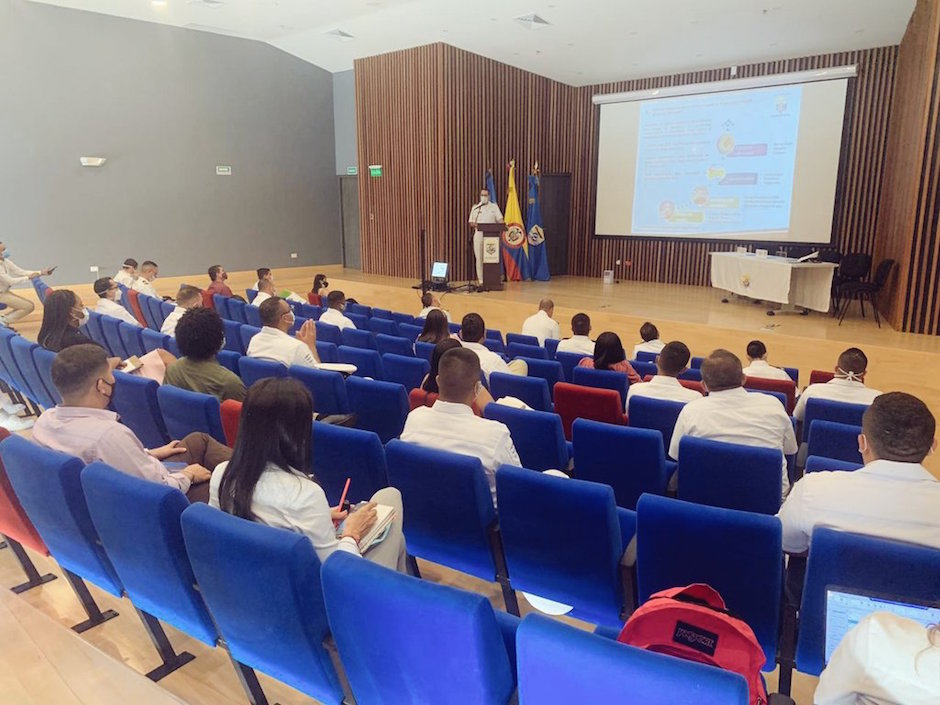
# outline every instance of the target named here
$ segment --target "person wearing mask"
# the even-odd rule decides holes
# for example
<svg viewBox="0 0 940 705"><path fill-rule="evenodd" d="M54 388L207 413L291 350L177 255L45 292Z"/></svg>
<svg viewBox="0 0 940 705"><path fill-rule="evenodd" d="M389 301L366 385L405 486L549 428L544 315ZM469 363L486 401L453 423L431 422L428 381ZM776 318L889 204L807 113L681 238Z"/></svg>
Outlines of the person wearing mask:
<svg viewBox="0 0 940 705"><path fill-rule="evenodd" d="M213 295L217 294L226 297L231 297L233 293L229 286L224 282L228 279L228 274L222 265L216 265L209 267L208 271L208 275L210 279L210 284L207 289Z"/></svg>
<svg viewBox="0 0 940 705"><path fill-rule="evenodd" d="M684 403L700 399L703 397L698 391L684 387L679 383L678 376L688 368L688 363L691 356L688 347L680 341L673 341L666 344L658 356L656 362L658 374L653 377L649 382L637 384L631 384L628 389L627 402L628 409L630 400L635 397L647 397Z"/></svg>
<svg viewBox="0 0 940 705"><path fill-rule="evenodd" d="M37 338L39 345L55 353L74 345L89 344L98 345L80 331L80 327L88 323L89 313L75 293L66 289L58 289L47 294L44 304L42 323Z"/></svg>
<svg viewBox="0 0 940 705"><path fill-rule="evenodd" d="M425 322L421 334L417 337L418 342L426 342L436 344L444 340L452 338L448 324L448 320L443 312L437 309L431 309L425 318Z"/></svg>
<svg viewBox="0 0 940 705"><path fill-rule="evenodd" d="M624 373L627 375L630 384L642 383L642 379L626 359L626 355L619 337L616 333L608 331L599 335L595 344L593 357L585 357L579 361L578 366L602 370L606 370Z"/></svg>
<svg viewBox="0 0 940 705"><path fill-rule="evenodd" d="M401 441L479 458L485 470L490 487L494 506L496 502L495 473L502 464L522 466L507 427L502 423L476 416L471 408L479 394L481 369L479 357L465 347L446 350L440 358L437 379L439 397L431 407L421 406L409 412L401 437Z"/></svg>
<svg viewBox="0 0 940 705"><path fill-rule="evenodd" d="M783 381L792 381L792 379L785 370L770 365L767 361L767 349L764 343L758 340L753 340L748 343L746 350L747 357L749 361L749 365L743 369L745 376L750 377Z"/></svg>
<svg viewBox="0 0 940 705"><path fill-rule="evenodd" d="M244 519L302 534L309 538L321 563L337 550L355 554L391 569L406 572L406 549L402 531L403 511L400 491L391 487L377 491L368 503L351 512L342 511L342 507L331 508L323 490L312 475L311 460L311 419L313 411L311 395L301 382L291 378L265 378L255 383L248 392L242 410L238 436L231 460L216 467L211 478L209 503L225 512ZM361 552L358 544L376 522L376 503L394 507L395 514L385 540ZM345 520L338 536L335 524Z"/></svg>
<svg viewBox="0 0 940 705"><path fill-rule="evenodd" d="M449 350L462 347L460 341L449 336L436 344L431 356L429 372L421 382L421 389L429 393L439 394L438 376L441 357ZM488 403L493 402L493 398L486 388L481 385L472 406L476 415L482 415L482 411Z"/></svg>
<svg viewBox="0 0 940 705"><path fill-rule="evenodd" d="M57 355L52 366L52 380L62 399L62 403L43 412L34 427L32 439L39 445L80 458L85 464L101 461L122 472L179 489L192 501L208 501L209 468L231 458L231 450L204 433L191 433L180 441L175 440L159 448L145 449L134 433L119 421L116 413L108 409L115 383L113 371L116 358L109 359L101 346L82 344L67 348ZM183 465L180 469L172 469L165 466L163 460Z"/></svg>
<svg viewBox="0 0 940 705"><path fill-rule="evenodd" d="M274 279L273 271L269 268L260 268L255 271L259 279L256 283L255 288L259 292L263 290L262 282L266 280L270 281L272 288L272 293L289 301L300 303L307 303L307 301L294 292L286 289L278 291Z"/></svg>
<svg viewBox="0 0 940 705"><path fill-rule="evenodd" d="M260 332L252 337L247 349L247 355L250 357L275 361L287 366L295 365L316 368L321 365L316 349L316 329L314 320L306 320L293 337L288 332L295 324L295 317L292 310L285 300L273 297L262 303L258 310L263 326Z"/></svg>
<svg viewBox="0 0 940 705"><path fill-rule="evenodd" d="M429 292L425 292L421 297L422 310L418 314L417 318L427 318L431 311L438 310L444 314L448 323L451 319L449 312L441 308L441 303L439 299Z"/></svg>
<svg viewBox="0 0 940 705"><path fill-rule="evenodd" d="M311 293L317 296L322 297L329 295L329 283L325 274L319 273L315 275L312 287Z"/></svg>
<svg viewBox="0 0 940 705"><path fill-rule="evenodd" d="M522 327L522 334L537 337L540 346L544 346L546 338L560 340L560 328L558 323L552 318L554 310L554 302L550 299L542 299L539 304L539 310L534 314L525 320Z"/></svg>
<svg viewBox="0 0 940 705"><path fill-rule="evenodd" d="M112 278L104 277L95 281L93 287L94 291L99 297L95 309L97 313L115 318L135 326L141 326L136 318L123 306L119 302L122 296L122 290Z"/></svg>
<svg viewBox="0 0 940 705"><path fill-rule="evenodd" d="M483 344L486 332L484 319L477 313L468 313L462 320L460 335L463 347L473 352L478 356L483 373L488 383L491 372L499 372L526 376L528 371L527 363L519 358L507 363L498 354L491 351Z"/></svg>
<svg viewBox="0 0 940 705"><path fill-rule="evenodd" d="M37 271L27 271L19 267L9 259L6 244L0 241L0 302L7 307L0 314L0 326L8 326L33 312L36 306L30 301L10 291L11 287L18 285L39 277L49 275L54 271L55 267Z"/></svg>
<svg viewBox="0 0 940 705"><path fill-rule="evenodd" d="M266 301L275 296L275 287L272 279L260 279L257 284L258 286L258 292L250 305L258 307Z"/></svg>
<svg viewBox="0 0 940 705"><path fill-rule="evenodd" d="M481 223L504 223L503 215L498 206L490 201L488 189L481 189L479 202L472 207L468 219L468 224L474 229L473 236L473 249L475 258L477 281L480 286L483 282L483 232L476 227Z"/></svg>
<svg viewBox="0 0 940 705"><path fill-rule="evenodd" d="M595 347L595 342L590 338L591 326L591 321L588 315L584 313L579 313L572 317L571 322L572 337L561 340L558 345L557 352L573 353L593 356Z"/></svg>
<svg viewBox="0 0 940 705"><path fill-rule="evenodd" d="M161 333L175 337L176 328L181 317L189 310L196 308L201 307L203 302L202 293L198 288L190 285L182 284L177 294L175 307L171 313L165 319L161 327Z"/></svg>
<svg viewBox="0 0 940 705"><path fill-rule="evenodd" d="M214 396L221 401L232 399L242 402L246 393L245 385L239 377L219 363L216 357L224 344L224 328L220 316L211 309L199 307L188 311L181 317L176 328L175 335L182 357L167 367L164 379L165 384Z"/></svg>
<svg viewBox="0 0 940 705"><path fill-rule="evenodd" d="M644 352L659 353L665 345L663 341L659 339L659 332L657 327L653 324L649 322L645 322L640 329L640 334L643 342L635 345L631 359L637 359L638 352Z"/></svg>
<svg viewBox="0 0 940 705"><path fill-rule="evenodd" d="M806 387L794 407L793 418L803 422L807 400L815 398L854 404L870 405L881 392L865 385L868 361L867 356L858 348L850 348L841 353L836 364L834 378L825 383L812 384Z"/></svg>
<svg viewBox="0 0 940 705"><path fill-rule="evenodd" d="M341 329L348 328L356 328L354 322L343 314L346 308L347 301L345 295L342 291L337 290L330 292L327 301L328 308L322 314L319 321L323 323L335 326Z"/></svg>
<svg viewBox="0 0 940 705"><path fill-rule="evenodd" d="M161 298L151 283L157 278L159 269L156 263L148 260L143 262L138 278L133 283L132 288L142 294L157 298Z"/></svg>
<svg viewBox="0 0 940 705"><path fill-rule="evenodd" d="M130 258L126 258L120 270L113 277L114 281L128 288L131 288L138 276L138 263L136 259Z"/></svg>

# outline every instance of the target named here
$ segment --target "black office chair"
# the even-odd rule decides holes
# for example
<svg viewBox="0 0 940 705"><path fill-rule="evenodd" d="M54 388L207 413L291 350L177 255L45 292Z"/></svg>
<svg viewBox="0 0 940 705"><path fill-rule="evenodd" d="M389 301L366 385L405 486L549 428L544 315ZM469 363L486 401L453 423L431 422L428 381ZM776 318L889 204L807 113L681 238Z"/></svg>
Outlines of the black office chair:
<svg viewBox="0 0 940 705"><path fill-rule="evenodd" d="M870 272L872 259L870 255L856 252L847 254L842 257L838 268L834 274L831 291L831 296L833 304L833 316L839 314L844 295L843 289L846 285L861 283Z"/></svg>
<svg viewBox="0 0 940 705"><path fill-rule="evenodd" d="M849 283L844 284L840 289L843 300L839 322L840 326L853 299L859 301L862 318L865 316L864 303L866 299L871 303L873 314L877 324L880 329L880 318L875 302L875 298L887 282L896 263L894 259L885 259L878 265L873 279L869 282Z"/></svg>

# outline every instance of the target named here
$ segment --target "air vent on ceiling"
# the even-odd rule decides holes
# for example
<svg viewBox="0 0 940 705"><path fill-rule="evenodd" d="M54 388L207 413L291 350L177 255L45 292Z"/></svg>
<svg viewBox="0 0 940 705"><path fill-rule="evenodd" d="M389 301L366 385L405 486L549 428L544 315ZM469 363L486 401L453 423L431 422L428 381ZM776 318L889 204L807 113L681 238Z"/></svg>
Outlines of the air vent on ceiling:
<svg viewBox="0 0 940 705"><path fill-rule="evenodd" d="M528 14L516 17L514 20L527 29L533 30L536 29L540 29L552 25L546 20L534 12Z"/></svg>
<svg viewBox="0 0 940 705"><path fill-rule="evenodd" d="M224 0L188 0L187 3L189 5L201 6L214 8L219 7L225 4Z"/></svg>
<svg viewBox="0 0 940 705"><path fill-rule="evenodd" d="M354 39L354 36L338 28L334 28L329 30L325 32L326 35L340 41L350 41Z"/></svg>

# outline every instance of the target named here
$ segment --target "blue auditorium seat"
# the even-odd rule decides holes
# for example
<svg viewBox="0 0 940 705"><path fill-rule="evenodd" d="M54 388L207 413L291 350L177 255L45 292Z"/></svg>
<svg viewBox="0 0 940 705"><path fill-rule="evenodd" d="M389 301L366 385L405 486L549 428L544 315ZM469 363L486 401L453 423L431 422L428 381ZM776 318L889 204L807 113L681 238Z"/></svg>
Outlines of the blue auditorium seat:
<svg viewBox="0 0 940 705"><path fill-rule="evenodd" d="M337 506L342 495L346 480L351 479L347 500L352 503L368 500L377 491L388 486L385 452L380 439L375 432L318 422L313 422L312 429L311 465L314 475L326 494L331 506Z"/></svg>
<svg viewBox="0 0 940 705"><path fill-rule="evenodd" d="M354 375L358 377L369 377L375 380L385 380L386 376L382 359L378 352L373 349L367 349L340 345L337 349L337 358L340 363L352 364L357 368Z"/></svg>
<svg viewBox="0 0 940 705"><path fill-rule="evenodd" d="M578 385L604 389L611 389L616 391L620 394L622 407L626 409L626 401L627 391L630 383L626 373L608 370L599 370L587 367L574 367L572 374L572 382Z"/></svg>
<svg viewBox="0 0 940 705"><path fill-rule="evenodd" d="M491 403L484 410L485 418L499 421L508 427L514 445L523 467L539 471L552 469L567 471L571 456L571 446L565 439L560 417L556 414L547 412L514 408L509 406Z"/></svg>
<svg viewBox="0 0 940 705"><path fill-rule="evenodd" d="M250 387L258 380L271 377L284 377L288 375L287 368L279 362L263 359L244 356L239 360L239 370L240 376L246 387Z"/></svg>
<svg viewBox="0 0 940 705"><path fill-rule="evenodd" d="M630 426L651 429L660 431L663 438L664 450L668 454L675 425L678 416L684 406L683 402L676 402L635 395L629 402L628 413Z"/></svg>
<svg viewBox="0 0 940 705"><path fill-rule="evenodd" d="M182 389L168 385L162 385L157 392L158 403L168 432L173 439L180 440L191 432L205 432L224 445L226 441L221 422L219 400L214 396Z"/></svg>
<svg viewBox="0 0 940 705"><path fill-rule="evenodd" d="M862 457L858 450L858 437L862 432L862 427L853 425L825 420L817 418L809 428L807 447L807 454L859 464L863 462Z"/></svg>
<svg viewBox="0 0 940 705"><path fill-rule="evenodd" d="M506 345L508 346L514 343L538 347L542 347L539 342L536 336L507 332L505 339Z"/></svg>
<svg viewBox="0 0 940 705"><path fill-rule="evenodd" d="M329 415L349 413L350 409L343 375L338 372L294 365L289 368L288 375L302 382L310 392L313 398L314 409L318 414Z"/></svg>
<svg viewBox="0 0 940 705"><path fill-rule="evenodd" d="M410 409L407 390L399 383L363 379L355 376L350 376L346 381L346 389L351 411L357 415L357 427L366 430L375 431L384 444L400 436Z"/></svg>
<svg viewBox="0 0 940 705"><path fill-rule="evenodd" d="M511 359L521 357L548 360L548 354L544 347L537 345L529 345L516 342L511 342L506 347L506 354Z"/></svg>
<svg viewBox="0 0 940 705"><path fill-rule="evenodd" d="M341 330L341 339L344 346L364 349L377 350L375 335L368 330L362 330L351 328L346 328Z"/></svg>
<svg viewBox="0 0 940 705"><path fill-rule="evenodd" d="M499 399L508 396L518 398L534 410L552 412L553 406L548 384L543 378L523 376L508 373L492 372L489 379L489 390L494 399Z"/></svg>
<svg viewBox="0 0 940 705"><path fill-rule="evenodd" d="M131 429L146 448L156 448L168 443L170 439L158 402L157 392L160 385L154 380L136 375L126 374L114 371L115 383L111 401L112 406L119 416L120 421Z"/></svg>
<svg viewBox="0 0 940 705"><path fill-rule="evenodd" d="M367 330L377 335L381 334L389 336L400 336L403 334L398 324L393 320L382 318L372 317L367 322ZM410 339L414 340L415 336Z"/></svg>
<svg viewBox="0 0 940 705"><path fill-rule="evenodd" d="M120 335L125 349L129 356L134 355L139 357L147 353L143 340L142 331L143 330L140 326L121 321L118 326L119 335Z"/></svg>
<svg viewBox="0 0 940 705"><path fill-rule="evenodd" d="M818 456L807 456L805 463L805 472L808 473L822 471L854 471L864 466L859 463L855 463Z"/></svg>
<svg viewBox="0 0 940 705"><path fill-rule="evenodd" d="M430 369L429 363L425 360L411 356L407 356L389 353L384 353L382 359L386 381L400 383L408 391L419 387Z"/></svg>
<svg viewBox="0 0 940 705"><path fill-rule="evenodd" d="M414 342L404 337L388 335L380 333L375 335L375 344L376 348L381 355L392 354L410 357L415 357Z"/></svg>
<svg viewBox="0 0 940 705"><path fill-rule="evenodd" d="M589 355L585 355L578 353L556 352L555 358L562 366L565 378L561 381L571 381L574 369L583 357L592 357Z"/></svg>

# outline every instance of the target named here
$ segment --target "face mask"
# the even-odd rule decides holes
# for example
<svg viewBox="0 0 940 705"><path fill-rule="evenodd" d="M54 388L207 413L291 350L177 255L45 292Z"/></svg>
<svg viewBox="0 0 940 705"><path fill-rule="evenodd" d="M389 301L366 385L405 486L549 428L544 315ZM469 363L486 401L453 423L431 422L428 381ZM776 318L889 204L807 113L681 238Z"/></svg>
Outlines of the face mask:
<svg viewBox="0 0 940 705"><path fill-rule="evenodd" d="M103 378L99 378L98 382L99 381L104 383L108 388L108 393L106 394L99 389L98 388L99 393L103 394L105 396L110 399L113 394L113 388L115 383L109 382Z"/></svg>
<svg viewBox="0 0 940 705"><path fill-rule="evenodd" d="M289 327L291 328L295 325L296 321L296 318L294 314L290 314L289 321Z"/></svg>
<svg viewBox="0 0 940 705"><path fill-rule="evenodd" d="M228 279L228 275L226 271L224 274L223 272L222 279L223 281Z"/></svg>
<svg viewBox="0 0 940 705"><path fill-rule="evenodd" d="M481 196L481 201L483 204L487 204L489 201L489 197L488 195L486 196Z"/></svg>
<svg viewBox="0 0 940 705"><path fill-rule="evenodd" d="M87 308L83 308L82 313L78 320L80 326L87 325L90 319L90 315Z"/></svg>
<svg viewBox="0 0 940 705"><path fill-rule="evenodd" d="M122 297L122 293L123 293L121 289L118 289L115 294L114 299L115 303L121 301Z"/></svg>
<svg viewBox="0 0 940 705"><path fill-rule="evenodd" d="M226 343L227 343L225 335L223 335L221 346L220 350L221 349L225 349L226 347Z"/></svg>

